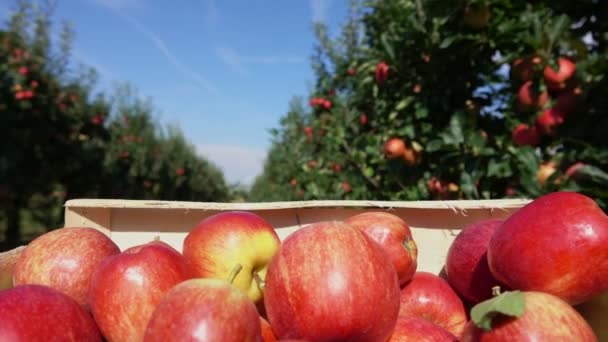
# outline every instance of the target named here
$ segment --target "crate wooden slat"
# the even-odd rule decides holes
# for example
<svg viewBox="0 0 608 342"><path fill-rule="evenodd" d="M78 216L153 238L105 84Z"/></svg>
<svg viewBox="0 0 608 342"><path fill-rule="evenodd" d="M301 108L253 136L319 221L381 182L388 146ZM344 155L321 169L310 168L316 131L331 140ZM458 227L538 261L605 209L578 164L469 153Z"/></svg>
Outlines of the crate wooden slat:
<svg viewBox="0 0 608 342"><path fill-rule="evenodd" d="M199 222L207 217L220 212L234 210L242 210L252 212L266 219L276 230L280 238L284 239L293 232L310 223L328 220L341 220L364 211L386 211L402 217L410 226L419 250L419 270L439 273L444 263L448 248L460 229L477 220L491 218L505 218L530 201L526 199L513 199L466 201L319 201L248 203L220 203L129 200L75 199L65 203L65 226L90 226L98 229L113 239L122 250L132 246L150 241L157 236L177 249L181 251L183 240L188 232Z"/></svg>

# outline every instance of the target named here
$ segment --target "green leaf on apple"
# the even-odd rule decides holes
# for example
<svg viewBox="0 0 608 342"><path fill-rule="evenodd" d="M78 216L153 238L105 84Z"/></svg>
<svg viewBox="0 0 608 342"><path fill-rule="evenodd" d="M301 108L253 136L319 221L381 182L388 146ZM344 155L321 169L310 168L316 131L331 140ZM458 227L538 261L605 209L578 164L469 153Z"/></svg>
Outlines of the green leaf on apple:
<svg viewBox="0 0 608 342"><path fill-rule="evenodd" d="M495 317L501 315L512 317L519 317L524 313L525 307L525 299L524 294L520 291L510 291L499 295L493 298L480 303L473 307L471 311L471 319L476 326L484 330L488 331L492 329L492 322Z"/></svg>

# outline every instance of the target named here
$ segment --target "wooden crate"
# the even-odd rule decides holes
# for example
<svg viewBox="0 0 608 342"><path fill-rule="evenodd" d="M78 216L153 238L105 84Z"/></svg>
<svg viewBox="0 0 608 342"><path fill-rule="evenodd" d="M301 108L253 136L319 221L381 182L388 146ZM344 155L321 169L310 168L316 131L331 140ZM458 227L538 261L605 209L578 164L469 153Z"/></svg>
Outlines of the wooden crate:
<svg viewBox="0 0 608 342"><path fill-rule="evenodd" d="M256 203L215 203L126 200L76 199L65 202L65 226L88 226L96 228L108 235L123 250L132 246L150 241L157 236L181 252L183 239L196 224L208 216L224 211L239 210L252 212L266 219L275 229L282 240L296 230L310 223L328 220L340 220L362 212L371 211L386 211L402 217L412 228L414 239L418 246L418 270L439 273L445 262L447 250L461 228L480 219L497 218L505 218L530 201L525 199L458 201L315 201Z"/></svg>

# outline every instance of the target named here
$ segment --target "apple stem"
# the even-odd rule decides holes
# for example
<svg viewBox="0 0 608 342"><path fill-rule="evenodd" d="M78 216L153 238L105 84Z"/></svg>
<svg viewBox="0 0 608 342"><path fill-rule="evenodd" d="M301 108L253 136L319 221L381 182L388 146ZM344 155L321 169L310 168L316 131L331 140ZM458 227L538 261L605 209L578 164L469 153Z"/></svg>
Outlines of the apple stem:
<svg viewBox="0 0 608 342"><path fill-rule="evenodd" d="M492 293L493 297L499 296L501 294L501 290L500 286L496 286L492 287Z"/></svg>
<svg viewBox="0 0 608 342"><path fill-rule="evenodd" d="M160 241L160 237L161 236L158 235L154 236L154 241Z"/></svg>
<svg viewBox="0 0 608 342"><path fill-rule="evenodd" d="M237 276L243 268L241 264L236 264L229 274L228 279L229 283L232 284Z"/></svg>
<svg viewBox="0 0 608 342"><path fill-rule="evenodd" d="M260 290L264 290L264 289L266 285L265 281L261 278L257 272L254 272L253 274L253 278L254 278Z"/></svg>

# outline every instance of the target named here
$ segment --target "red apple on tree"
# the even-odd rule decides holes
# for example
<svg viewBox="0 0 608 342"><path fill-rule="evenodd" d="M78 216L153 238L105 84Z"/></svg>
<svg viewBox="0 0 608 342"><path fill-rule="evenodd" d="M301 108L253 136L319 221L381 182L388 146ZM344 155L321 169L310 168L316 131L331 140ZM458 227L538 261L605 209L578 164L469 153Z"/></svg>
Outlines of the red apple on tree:
<svg viewBox="0 0 608 342"><path fill-rule="evenodd" d="M517 95L517 105L519 110L524 112L541 109L549 100L549 96L547 92L541 89L536 89L532 81L528 81L523 84L520 88Z"/></svg>
<svg viewBox="0 0 608 342"><path fill-rule="evenodd" d="M382 61L383 62L380 62L376 65L375 74L376 83L380 85L384 83L388 79L389 71L389 66L386 62Z"/></svg>
<svg viewBox="0 0 608 342"><path fill-rule="evenodd" d="M412 236L410 228L406 222L398 216L385 212L366 212L349 218L344 222L362 231L379 244L387 254L392 264L397 272L400 284L404 284L410 280L416 271L417 265L417 246Z"/></svg>
<svg viewBox="0 0 608 342"><path fill-rule="evenodd" d="M526 123L520 123L513 129L512 133L512 137L513 143L517 146L536 146L540 144L541 138L536 126L529 127Z"/></svg>
<svg viewBox="0 0 608 342"><path fill-rule="evenodd" d="M472 319L467 325L461 337L461 341L468 342L553 341L592 342L598 341L591 328L579 313L567 303L560 299L547 293L530 291L524 292L515 291L505 293L497 297L481 303L472 309L471 314Z"/></svg>
<svg viewBox="0 0 608 342"><path fill-rule="evenodd" d="M50 231L34 239L21 254L14 268L13 280L15 285L30 284L45 285L56 289L74 299L87 310L89 310L88 293L93 273L102 261L109 257L120 253L119 247L108 237L95 228L81 227L71 227Z"/></svg>
<svg viewBox="0 0 608 342"><path fill-rule="evenodd" d="M443 328L424 318L413 316L399 316L396 326L390 338L387 342L416 342L420 341L431 342L457 342L458 340L455 336Z"/></svg>
<svg viewBox="0 0 608 342"><path fill-rule="evenodd" d="M414 316L426 319L442 327L454 335L459 337L467 321L467 315L466 310L462 301L451 287L447 281L429 272L416 272L411 281L404 286L401 290L399 317L408 316Z"/></svg>
<svg viewBox="0 0 608 342"><path fill-rule="evenodd" d="M166 292L176 285L193 277L192 273L184 257L172 247L162 241L154 241L145 244L132 247L117 255L112 256L106 259L98 266L93 275L90 289L89 298L93 316L104 336L109 342L116 341L141 341L150 318L154 310Z"/></svg>
<svg viewBox="0 0 608 342"><path fill-rule="evenodd" d="M491 239L488 249L488 261L492 274L500 281L511 288L527 291L540 291L555 295L572 305L582 303L599 294L608 291L608 228L608 217L593 199L575 192L560 191L541 196L512 214L497 230Z"/></svg>
<svg viewBox="0 0 608 342"><path fill-rule="evenodd" d="M154 311L145 331L144 342L167 341L211 341L234 342L262 342L260 319L255 306L243 292L230 284L229 279L224 280L216 279L198 279L185 280L166 293Z"/></svg>
<svg viewBox="0 0 608 342"><path fill-rule="evenodd" d="M0 291L0 340L5 341L71 341L75 342L88 341L102 341L102 337L94 321L88 312L72 298L52 288L41 285L20 285L11 289Z"/></svg>
<svg viewBox="0 0 608 342"><path fill-rule="evenodd" d="M532 56L534 57L520 58L515 59L511 66L510 76L513 81L520 83L524 83L532 80L537 72L537 67L542 63L542 59L537 56Z"/></svg>
<svg viewBox="0 0 608 342"><path fill-rule="evenodd" d="M280 247L280 240L274 228L263 218L250 212L232 211L213 215L200 222L186 237L183 243L183 253L186 259L193 269L196 277L226 279L231 272L237 265L241 265L241 270L234 280L233 285L243 291L253 302L259 302L263 297L263 288L268 264Z"/></svg>
<svg viewBox="0 0 608 342"><path fill-rule="evenodd" d="M540 185L543 186L547 183L547 181L557 170L555 163L553 161L549 161L541 164L538 169L537 174L537 179ZM557 179L556 182L558 181Z"/></svg>
<svg viewBox="0 0 608 342"><path fill-rule="evenodd" d="M490 271L487 260L487 249L491 238L495 231L504 222L500 219L488 219L476 222L465 227L456 237L448 250L445 268L448 281L457 292L468 301L474 304L488 299L492 297L492 288L500 284L493 276Z"/></svg>
<svg viewBox="0 0 608 342"><path fill-rule="evenodd" d="M386 254L379 245L359 230L343 222L329 221L315 223L296 231L285 239L281 248L269 265L264 299L269 321L278 339L297 338L315 341L386 341L394 328L399 310L399 287L397 275Z"/></svg>
<svg viewBox="0 0 608 342"><path fill-rule="evenodd" d="M550 136L554 135L557 127L563 124L565 119L565 115L561 112L553 108L544 110L536 119L535 124L537 129L540 133L545 135Z"/></svg>
<svg viewBox="0 0 608 342"><path fill-rule="evenodd" d="M384 148L384 152L387 159L395 159L403 157L405 152L406 147L404 140L396 137L390 139L385 143Z"/></svg>
<svg viewBox="0 0 608 342"><path fill-rule="evenodd" d="M556 70L548 64L544 70L544 78L548 88L555 91L559 91L565 89L567 86L567 81L571 79L574 75L576 71L576 67L575 63L570 60L566 58L560 57L557 62L558 66L558 70Z"/></svg>

